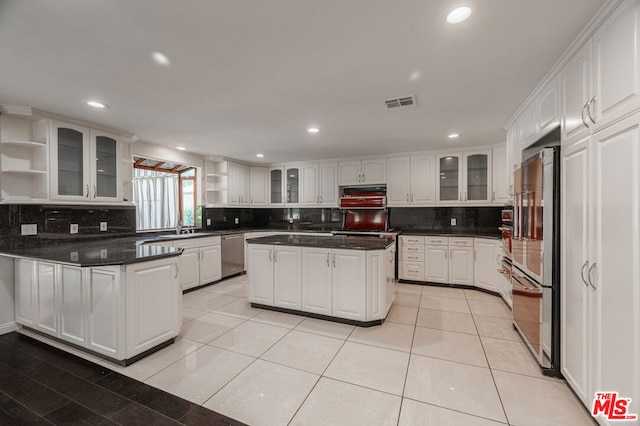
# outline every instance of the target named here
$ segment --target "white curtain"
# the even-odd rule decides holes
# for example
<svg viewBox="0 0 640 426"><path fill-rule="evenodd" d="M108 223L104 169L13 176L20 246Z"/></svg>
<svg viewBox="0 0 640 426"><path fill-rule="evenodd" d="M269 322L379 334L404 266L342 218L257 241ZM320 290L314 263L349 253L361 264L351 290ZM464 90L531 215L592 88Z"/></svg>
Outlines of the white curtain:
<svg viewBox="0 0 640 426"><path fill-rule="evenodd" d="M133 181L134 193L134 201L136 205L136 226L137 230L161 229L170 228L176 228L179 220L179 209L178 196L179 184L178 175L173 173L156 172L151 170L139 169L134 169L134 177Z"/></svg>

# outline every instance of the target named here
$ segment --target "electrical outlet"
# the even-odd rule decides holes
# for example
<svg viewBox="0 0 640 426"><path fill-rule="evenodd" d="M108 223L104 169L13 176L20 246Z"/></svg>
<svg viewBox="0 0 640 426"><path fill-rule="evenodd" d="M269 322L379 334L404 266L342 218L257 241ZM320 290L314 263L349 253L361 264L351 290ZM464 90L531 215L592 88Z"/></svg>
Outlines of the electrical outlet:
<svg viewBox="0 0 640 426"><path fill-rule="evenodd" d="M21 227L21 235L25 236L26 235L37 235L37 224L22 224Z"/></svg>
<svg viewBox="0 0 640 426"><path fill-rule="evenodd" d="M78 232L78 224L70 224L70 234L77 234Z"/></svg>
<svg viewBox="0 0 640 426"><path fill-rule="evenodd" d="M107 222L100 222L100 231L107 231Z"/></svg>
<svg viewBox="0 0 640 426"><path fill-rule="evenodd" d="M239 224L239 218L235 217L237 218L234 218L234 222L235 224Z"/></svg>
<svg viewBox="0 0 640 426"><path fill-rule="evenodd" d="M456 218L451 218L451 226L456 226L457 222Z"/></svg>
<svg viewBox="0 0 640 426"><path fill-rule="evenodd" d="M106 249L101 249L100 252L100 258L102 259L106 259L108 256L108 250Z"/></svg>
<svg viewBox="0 0 640 426"><path fill-rule="evenodd" d="M78 262L79 259L78 252L71 252L70 255L70 260L73 262Z"/></svg>
<svg viewBox="0 0 640 426"><path fill-rule="evenodd" d="M211 219L209 218L207 218L206 222L207 226L210 226L211 224Z"/></svg>

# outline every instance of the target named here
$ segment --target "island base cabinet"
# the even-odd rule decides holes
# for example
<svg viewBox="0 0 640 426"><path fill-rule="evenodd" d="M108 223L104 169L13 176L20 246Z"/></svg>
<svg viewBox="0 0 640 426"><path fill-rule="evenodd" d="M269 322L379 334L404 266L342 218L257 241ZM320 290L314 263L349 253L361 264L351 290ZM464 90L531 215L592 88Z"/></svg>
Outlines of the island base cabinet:
<svg viewBox="0 0 640 426"><path fill-rule="evenodd" d="M302 311L309 312L329 316L333 313L331 311L332 301L332 282L331 249L302 247Z"/></svg>
<svg viewBox="0 0 640 426"><path fill-rule="evenodd" d="M78 267L34 260L16 259L14 263L16 304L16 323L118 361L124 362L177 336L180 330L182 298L178 278L178 257L164 259L121 266Z"/></svg>
<svg viewBox="0 0 640 426"><path fill-rule="evenodd" d="M80 346L85 346L87 341L87 335L85 317L85 299L87 298L85 286L83 286L83 276L81 268L62 265L59 271L60 276L59 279L65 284L60 287L60 334L62 339L73 343Z"/></svg>
<svg viewBox="0 0 640 426"><path fill-rule="evenodd" d="M301 248L289 247L276 247L273 252L274 296L274 306L297 310L301 310L301 285L300 280L302 272L301 252Z"/></svg>
<svg viewBox="0 0 640 426"><path fill-rule="evenodd" d="M273 247L269 245L263 245L249 244L249 263L250 267L248 271L250 285L249 286L249 302L273 306L274 300L274 289L273 260Z"/></svg>
<svg viewBox="0 0 640 426"><path fill-rule="evenodd" d="M120 288L120 267L97 267L86 270L86 279L87 301L86 305L87 313L86 319L87 333L87 349L117 359L122 359L124 355L124 295ZM62 287L66 287L66 283L62 283Z"/></svg>
<svg viewBox="0 0 640 426"><path fill-rule="evenodd" d="M367 253L367 266L366 270L367 276L367 306L366 313L367 321L384 318L389 310L393 301L395 293L395 250L393 246L389 246L384 252L376 251Z"/></svg>
<svg viewBox="0 0 640 426"><path fill-rule="evenodd" d="M362 321L366 321L366 252L362 251L334 249L332 255L332 316Z"/></svg>
<svg viewBox="0 0 640 426"><path fill-rule="evenodd" d="M16 259L14 263L15 291L15 319L17 323L25 326L34 328L35 324L35 315L36 309L34 305L35 298L33 281L34 282L36 262L31 260L23 259Z"/></svg>
<svg viewBox="0 0 640 426"><path fill-rule="evenodd" d="M126 266L126 346L127 350L126 357L128 358L152 348L178 335L181 324L181 301L181 292L177 281L179 269L176 262L169 263L161 260L134 264Z"/></svg>

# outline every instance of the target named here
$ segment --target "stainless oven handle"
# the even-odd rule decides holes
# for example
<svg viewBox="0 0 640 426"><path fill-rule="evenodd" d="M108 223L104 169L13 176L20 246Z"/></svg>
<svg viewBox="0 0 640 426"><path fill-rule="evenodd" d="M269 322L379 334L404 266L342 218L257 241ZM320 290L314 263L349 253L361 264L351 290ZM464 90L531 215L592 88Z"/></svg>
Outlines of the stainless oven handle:
<svg viewBox="0 0 640 426"><path fill-rule="evenodd" d="M588 286L589 285L585 278L584 273L584 271L587 266L589 262L588 260L586 261L585 261L581 269L581 278L584 284Z"/></svg>

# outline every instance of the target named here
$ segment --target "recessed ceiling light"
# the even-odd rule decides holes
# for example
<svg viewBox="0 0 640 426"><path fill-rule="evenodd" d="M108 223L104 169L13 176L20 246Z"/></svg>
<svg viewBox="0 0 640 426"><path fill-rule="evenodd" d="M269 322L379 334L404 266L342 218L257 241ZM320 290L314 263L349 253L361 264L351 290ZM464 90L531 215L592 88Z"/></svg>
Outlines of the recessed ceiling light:
<svg viewBox="0 0 640 426"><path fill-rule="evenodd" d="M264 156L264 154L260 153L256 154L256 157L261 158L265 157Z"/></svg>
<svg viewBox="0 0 640 426"><path fill-rule="evenodd" d="M447 160L451 160L454 158L451 156L449 156L444 158Z"/></svg>
<svg viewBox="0 0 640 426"><path fill-rule="evenodd" d="M94 108L103 109L108 107L108 105L104 103L96 101L86 101L86 104Z"/></svg>
<svg viewBox="0 0 640 426"><path fill-rule="evenodd" d="M164 54L160 52L152 52L151 55L152 58L155 63L162 66L167 67L171 65L169 58Z"/></svg>
<svg viewBox="0 0 640 426"><path fill-rule="evenodd" d="M316 127L309 127L307 130L308 133L319 133L320 131L320 129Z"/></svg>
<svg viewBox="0 0 640 426"><path fill-rule="evenodd" d="M447 22L454 24L460 23L468 19L471 13L471 8L464 6L466 7L460 7L453 10L448 14L447 18Z"/></svg>
<svg viewBox="0 0 640 426"><path fill-rule="evenodd" d="M186 147L182 146L177 146L176 149L179 150L183 151L187 149Z"/></svg>
<svg viewBox="0 0 640 426"><path fill-rule="evenodd" d="M451 133L453 134L449 134L448 137L448 138L453 139L458 138L459 136L459 134L455 133Z"/></svg>

